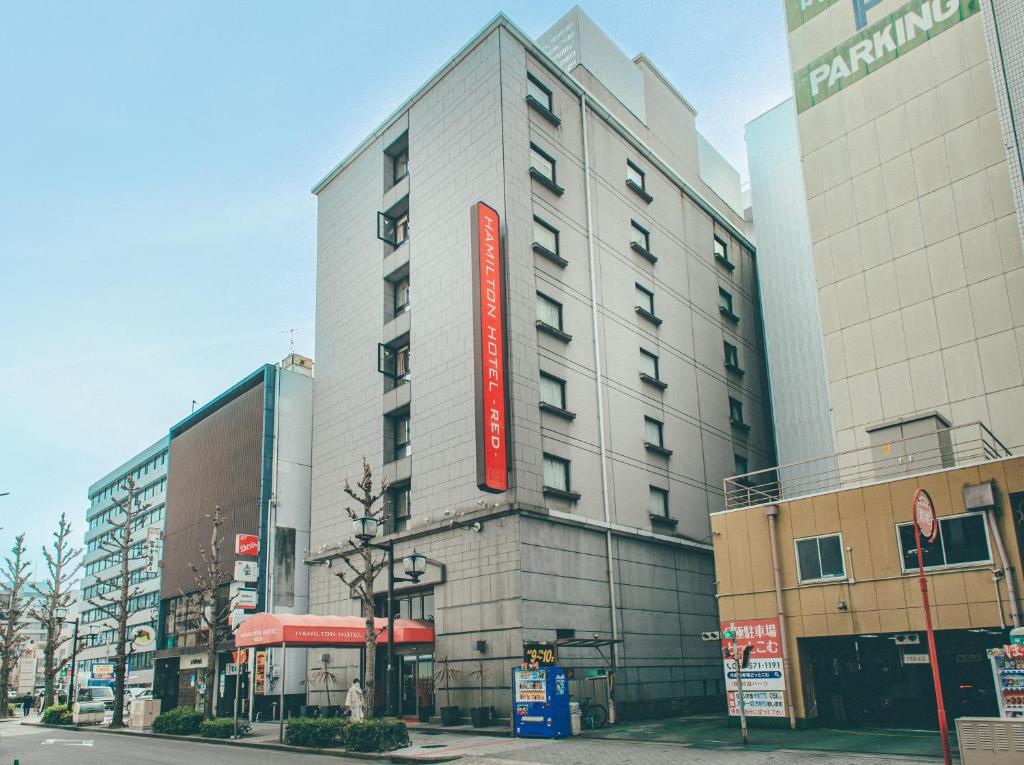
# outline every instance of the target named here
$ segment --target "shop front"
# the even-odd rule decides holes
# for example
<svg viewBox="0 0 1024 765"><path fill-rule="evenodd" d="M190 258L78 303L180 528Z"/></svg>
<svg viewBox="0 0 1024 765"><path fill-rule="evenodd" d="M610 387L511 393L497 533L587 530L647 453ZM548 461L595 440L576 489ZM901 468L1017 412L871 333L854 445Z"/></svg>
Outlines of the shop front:
<svg viewBox="0 0 1024 765"><path fill-rule="evenodd" d="M306 615L259 613L247 619L234 635L237 649L250 649L251 670L257 684L261 681L257 663L265 648L280 647L282 657L287 657L287 648L348 648L360 650L365 648L366 620L356 616ZM432 706L432 685L427 678L432 678L432 648L434 640L434 627L431 621L399 618L394 620L392 644L398 669L396 673L397 697L403 715L415 715L421 707ZM377 634L377 688L386 688L386 653L388 619L375 618L374 629ZM285 702L282 682L279 706L283 709ZM281 677L286 676L286 659L282 658ZM283 718L279 736L283 741Z"/></svg>

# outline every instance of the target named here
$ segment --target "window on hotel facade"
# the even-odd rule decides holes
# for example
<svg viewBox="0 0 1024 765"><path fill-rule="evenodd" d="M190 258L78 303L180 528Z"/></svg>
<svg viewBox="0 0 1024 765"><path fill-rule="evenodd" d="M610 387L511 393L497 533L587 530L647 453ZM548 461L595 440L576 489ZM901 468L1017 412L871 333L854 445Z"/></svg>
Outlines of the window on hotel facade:
<svg viewBox="0 0 1024 765"><path fill-rule="evenodd" d="M409 155L408 148L403 148L394 155L392 160L393 182L397 184L400 181L408 174L408 167Z"/></svg>
<svg viewBox="0 0 1024 765"><path fill-rule="evenodd" d="M650 515L658 517L669 517L669 495L668 491L658 487L650 486L649 491L650 506L649 509Z"/></svg>
<svg viewBox="0 0 1024 765"><path fill-rule="evenodd" d="M735 264L731 262L728 256L728 246L723 240L716 236L714 239L714 256L716 261L727 268L730 271L734 269Z"/></svg>
<svg viewBox="0 0 1024 765"><path fill-rule="evenodd" d="M729 370L740 371L738 347L726 341L724 344L724 355L725 365Z"/></svg>
<svg viewBox="0 0 1024 765"><path fill-rule="evenodd" d="M555 159L535 145L531 143L531 169L553 183L555 182Z"/></svg>
<svg viewBox="0 0 1024 765"><path fill-rule="evenodd" d="M388 426L391 438L391 452L392 460L399 460L411 454L411 437L410 416L408 410L388 416Z"/></svg>
<svg viewBox="0 0 1024 765"><path fill-rule="evenodd" d="M631 160L627 160L626 167L626 185L646 202L650 203L653 199L646 187L646 179L645 172L635 163Z"/></svg>
<svg viewBox="0 0 1024 765"><path fill-rule="evenodd" d="M409 239L410 230L408 209L391 214L382 212L378 212L378 238L394 247L398 247Z"/></svg>
<svg viewBox="0 0 1024 765"><path fill-rule="evenodd" d="M552 95L552 91L537 78L531 74L527 74L527 94L528 98L532 98L538 105L550 112L553 112Z"/></svg>
<svg viewBox="0 0 1024 765"><path fill-rule="evenodd" d="M411 484L407 482L402 484L389 486L387 496L387 512L389 516L393 532L403 531L407 528L411 510Z"/></svg>
<svg viewBox="0 0 1024 765"><path fill-rule="evenodd" d="M650 254L650 231L633 219L631 222L632 234L631 246L635 249Z"/></svg>
<svg viewBox="0 0 1024 765"><path fill-rule="evenodd" d="M408 309L409 305L409 276L407 275L394 282L392 289L393 301L393 312L396 317Z"/></svg>
<svg viewBox="0 0 1024 765"><path fill-rule="evenodd" d="M571 492L570 469L570 461L548 454L544 454L544 489L552 489L559 492Z"/></svg>
<svg viewBox="0 0 1024 765"><path fill-rule="evenodd" d="M395 387L408 381L410 374L410 347L406 335L404 340L400 340L391 345L378 344L378 371L391 381Z"/></svg>
<svg viewBox="0 0 1024 765"><path fill-rule="evenodd" d="M720 313L727 318L733 321L739 320L734 311L734 303L732 294L723 288L719 288L719 305Z"/></svg>
<svg viewBox="0 0 1024 765"><path fill-rule="evenodd" d="M542 323L558 330L563 330L562 304L543 294L538 292L537 295L537 320Z"/></svg>
<svg viewBox="0 0 1024 765"><path fill-rule="evenodd" d="M745 424L743 410L743 405L741 401L735 398L731 397L729 399L729 414L731 424L743 426Z"/></svg>
<svg viewBox="0 0 1024 765"><path fill-rule="evenodd" d="M636 312L648 320L656 325L661 325L661 320L655 314L654 295L653 291L649 290L638 283L635 283Z"/></svg>
<svg viewBox="0 0 1024 765"><path fill-rule="evenodd" d="M393 615L397 618L433 621L434 617L434 595L432 587L431 589L408 593L399 593L393 596L392 603ZM374 601L375 616L383 618L387 616L387 595L377 595Z"/></svg>
<svg viewBox="0 0 1024 765"><path fill-rule="evenodd" d="M534 220L533 231L534 238L533 249L540 254L564 266L565 262L560 253L559 231L536 216Z"/></svg>
<svg viewBox="0 0 1024 765"><path fill-rule="evenodd" d="M546 373L540 372L540 402L563 410L567 409L566 404L566 385L565 381Z"/></svg>
<svg viewBox="0 0 1024 765"><path fill-rule="evenodd" d="M971 514L940 518L936 540L930 544L922 544L923 559L925 568L988 563L991 559L986 524L984 514ZM901 548L903 571L917 571L918 565L914 530L912 522L897 526Z"/></svg>
<svg viewBox="0 0 1024 765"><path fill-rule="evenodd" d="M660 381L659 368L659 359L657 355L640 348L640 371L641 375L645 375L653 381Z"/></svg>
<svg viewBox="0 0 1024 765"><path fill-rule="evenodd" d="M799 575L800 582L813 582L828 579L843 578L845 574L841 535L837 534L831 534L811 538L799 539L795 541Z"/></svg>
<svg viewBox="0 0 1024 765"><path fill-rule="evenodd" d="M663 423L650 417L644 417L644 436L645 444L649 444L660 448L664 448Z"/></svg>
<svg viewBox="0 0 1024 765"><path fill-rule="evenodd" d="M744 456L738 454L734 454L734 475L742 475L750 472L748 459Z"/></svg>

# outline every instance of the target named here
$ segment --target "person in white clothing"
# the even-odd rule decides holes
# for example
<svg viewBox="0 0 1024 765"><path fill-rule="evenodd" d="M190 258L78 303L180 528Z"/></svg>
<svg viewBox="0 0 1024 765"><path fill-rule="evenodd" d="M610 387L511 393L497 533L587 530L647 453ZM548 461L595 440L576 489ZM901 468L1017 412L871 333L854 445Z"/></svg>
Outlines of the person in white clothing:
<svg viewBox="0 0 1024 765"><path fill-rule="evenodd" d="M365 719L364 696L364 692L360 685L358 679L354 679L352 684L347 693L345 701L345 705L350 711L350 719L354 721L359 721Z"/></svg>

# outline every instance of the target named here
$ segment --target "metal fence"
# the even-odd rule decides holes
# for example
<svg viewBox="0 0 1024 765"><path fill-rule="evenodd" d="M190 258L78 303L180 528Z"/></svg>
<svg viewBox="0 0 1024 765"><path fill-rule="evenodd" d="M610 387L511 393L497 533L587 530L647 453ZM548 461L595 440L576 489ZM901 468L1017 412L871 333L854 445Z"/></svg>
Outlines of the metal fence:
<svg viewBox="0 0 1024 765"><path fill-rule="evenodd" d="M980 421L959 426L943 428L892 439L877 436L870 445L822 457L787 464L730 477L724 480L725 509L729 510L778 502L804 496L850 488L919 474L939 469L959 467L1011 456L1011 451Z"/></svg>

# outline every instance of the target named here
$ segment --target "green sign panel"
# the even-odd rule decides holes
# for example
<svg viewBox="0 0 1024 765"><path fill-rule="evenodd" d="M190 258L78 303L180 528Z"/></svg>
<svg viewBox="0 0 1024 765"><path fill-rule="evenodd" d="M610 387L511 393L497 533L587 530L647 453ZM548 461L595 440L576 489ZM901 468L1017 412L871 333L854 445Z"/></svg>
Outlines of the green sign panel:
<svg viewBox="0 0 1024 765"><path fill-rule="evenodd" d="M945 31L980 11L980 0L913 0L875 23L868 26L845 42L794 73L794 85L798 112L803 112Z"/></svg>
<svg viewBox="0 0 1024 765"><path fill-rule="evenodd" d="M838 0L785 0L785 7L788 30L791 32L808 21L835 4Z"/></svg>

